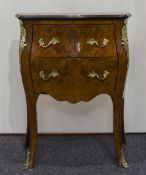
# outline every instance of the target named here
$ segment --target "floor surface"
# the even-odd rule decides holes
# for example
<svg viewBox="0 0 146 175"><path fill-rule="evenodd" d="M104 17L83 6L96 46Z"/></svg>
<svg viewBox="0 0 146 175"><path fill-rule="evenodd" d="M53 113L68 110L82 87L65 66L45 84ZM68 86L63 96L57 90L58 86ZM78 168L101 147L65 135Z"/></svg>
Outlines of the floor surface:
<svg viewBox="0 0 146 175"><path fill-rule="evenodd" d="M130 167L129 169L123 169L117 166L114 150L113 135L63 135L52 136L48 135L44 136L39 136L37 150L35 168L30 170L23 170L23 164L25 160L26 155L26 151L24 148L24 142L25 138L22 134L17 136L13 135L8 136L6 135L0 135L0 175L146 175L146 134L130 134L126 136L127 140L127 145L128 147L125 153L126 159Z"/></svg>

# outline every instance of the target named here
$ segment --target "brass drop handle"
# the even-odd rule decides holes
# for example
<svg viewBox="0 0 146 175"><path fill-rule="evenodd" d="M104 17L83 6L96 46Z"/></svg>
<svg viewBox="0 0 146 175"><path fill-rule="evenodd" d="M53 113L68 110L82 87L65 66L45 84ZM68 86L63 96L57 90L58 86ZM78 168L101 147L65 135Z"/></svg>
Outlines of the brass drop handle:
<svg viewBox="0 0 146 175"><path fill-rule="evenodd" d="M108 77L109 73L107 70L105 70L101 78L97 73L93 71L89 72L88 77L94 79L92 78L96 78L101 81L102 81L106 79Z"/></svg>
<svg viewBox="0 0 146 175"><path fill-rule="evenodd" d="M54 78L55 78L60 75L59 74L56 70L54 70L48 75L45 75L45 73L42 69L39 73L39 77L45 81L49 80L51 77Z"/></svg>
<svg viewBox="0 0 146 175"><path fill-rule="evenodd" d="M40 38L38 42L40 46L41 47L46 48L50 46L51 45L55 45L60 43L60 42L57 38L53 37L49 42L48 44L45 44L45 42L43 38Z"/></svg>
<svg viewBox="0 0 146 175"><path fill-rule="evenodd" d="M100 43L96 40L94 38L90 38L87 42L88 45L96 45L101 48L107 47L109 42L110 41L106 38L103 39L102 43Z"/></svg>

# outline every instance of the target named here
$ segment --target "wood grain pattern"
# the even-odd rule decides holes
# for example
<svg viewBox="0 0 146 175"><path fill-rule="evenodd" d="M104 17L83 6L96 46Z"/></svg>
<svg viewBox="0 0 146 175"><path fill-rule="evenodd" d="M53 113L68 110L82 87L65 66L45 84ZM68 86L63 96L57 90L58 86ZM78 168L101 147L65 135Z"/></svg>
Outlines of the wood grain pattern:
<svg viewBox="0 0 146 175"><path fill-rule="evenodd" d="M74 103L81 101L88 101L97 96L98 94L105 93L109 94L113 103L113 127L115 150L118 164L122 167L126 167L123 161L122 145L126 143L124 131L124 117L123 113L124 101L123 94L128 62L127 53L121 43L122 34L122 30L124 23L124 19L129 17L125 15L117 16L108 16L97 18L65 18L58 19L44 16L38 17L26 15L17 15L18 19L22 19L24 27L26 31L26 39L27 47L25 47L21 57L21 61L22 67L21 71L27 103L27 125L26 146L30 153L27 160L28 168L32 168L34 164L37 141L37 122L36 105L39 94L48 94L60 101L65 100ZM110 41L108 46L104 48L99 48L95 46L86 45L87 39L94 38L100 41L104 38L106 38ZM58 37L62 44L53 45L46 49L40 47L38 43L39 38L44 38L45 42L49 41L53 37ZM39 76L39 72L43 70L46 76L50 74L54 70L58 72L59 76L50 78L49 80L45 81ZM96 78L89 78L88 76L90 72L95 71L101 78L106 69L109 73L105 80L101 81Z"/></svg>
<svg viewBox="0 0 146 175"><path fill-rule="evenodd" d="M72 103L75 103L81 101L88 101L95 97L96 96L101 93L106 93L113 94L114 89L116 84L117 72L117 63L115 58L102 58L98 59L92 58L59 58L61 59L55 58L44 58L40 61L36 61L37 59L35 58L33 59L32 60L32 76L34 88L35 92L39 94L43 93L48 94L49 94L58 100L66 100ZM58 71L60 75L59 76L55 78L51 78L47 81L40 79L39 72L43 69L47 76L48 75L54 70ZM97 73L100 77L102 77L105 70L106 70L110 73L109 74L105 80L99 80L95 77L96 78L89 78L88 76L91 71L93 71Z"/></svg>
<svg viewBox="0 0 146 175"><path fill-rule="evenodd" d="M32 56L41 57L94 57L112 57L117 56L114 34L114 25L69 25L55 25L51 24L53 25L34 25L33 28L33 36L34 34L33 41L32 52ZM40 38L43 38L46 44L50 41L53 37L58 38L60 42L60 43L55 45L51 45L46 48L41 47L38 42ZM95 45L91 45L87 44L87 41L92 38L93 38L101 44L106 37L109 41L108 46L104 48L101 48Z"/></svg>

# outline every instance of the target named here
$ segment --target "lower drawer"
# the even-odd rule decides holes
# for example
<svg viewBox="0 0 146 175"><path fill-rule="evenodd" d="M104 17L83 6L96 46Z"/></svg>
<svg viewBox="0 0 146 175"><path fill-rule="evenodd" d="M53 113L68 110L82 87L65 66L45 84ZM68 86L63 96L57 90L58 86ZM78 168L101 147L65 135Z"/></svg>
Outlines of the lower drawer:
<svg viewBox="0 0 146 175"><path fill-rule="evenodd" d="M36 59L31 59L32 77L34 88L36 93L40 94L41 93L49 94L58 100L66 100L72 102L72 103L80 101L87 101L94 97L100 93L112 93L114 89L116 83L117 71L117 62L115 58L88 58L84 59L78 58L59 58L61 59L53 58L44 58L40 59L34 58Z"/></svg>

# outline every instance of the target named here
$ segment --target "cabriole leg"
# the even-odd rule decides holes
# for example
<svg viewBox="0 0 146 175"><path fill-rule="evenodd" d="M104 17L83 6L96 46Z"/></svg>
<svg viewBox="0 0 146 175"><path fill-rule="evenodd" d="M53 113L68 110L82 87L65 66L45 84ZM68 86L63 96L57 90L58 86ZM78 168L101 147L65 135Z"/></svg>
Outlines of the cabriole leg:
<svg viewBox="0 0 146 175"><path fill-rule="evenodd" d="M28 122L27 131L26 140L26 144L25 142L26 146L28 143L28 151L27 155L26 162L24 165L24 167L25 169L32 168L34 164L35 155L37 143L37 120L36 107L37 97L35 96L33 97L31 97L27 98L27 108Z"/></svg>
<svg viewBox="0 0 146 175"><path fill-rule="evenodd" d="M125 134L124 121L124 97L122 100L122 109L121 107L122 112L121 110L122 116L122 144L125 148L126 146L126 141Z"/></svg>
<svg viewBox="0 0 146 175"><path fill-rule="evenodd" d="M28 149L29 145L30 135L29 126L28 117L27 119L27 130L25 138L25 148ZM28 116L28 114L26 115ZM28 107L27 106L27 108L28 108Z"/></svg>
<svg viewBox="0 0 146 175"><path fill-rule="evenodd" d="M123 142L125 143L124 139L126 138L124 137L123 136L123 131L124 133L123 126L123 121L122 110L121 110L123 107L123 103L122 98L113 98L115 97L112 98L113 102L113 109L114 113L113 118L113 128L114 136L115 150L117 158L118 163L120 167L127 168L129 168L128 164L126 163L123 151Z"/></svg>

